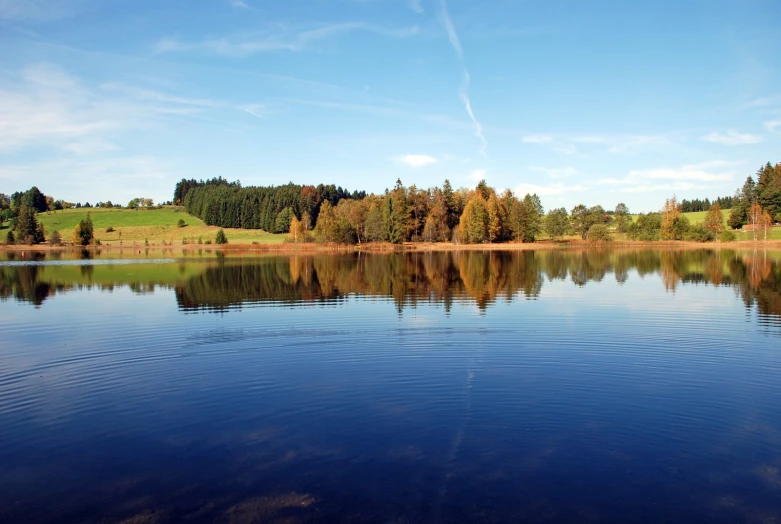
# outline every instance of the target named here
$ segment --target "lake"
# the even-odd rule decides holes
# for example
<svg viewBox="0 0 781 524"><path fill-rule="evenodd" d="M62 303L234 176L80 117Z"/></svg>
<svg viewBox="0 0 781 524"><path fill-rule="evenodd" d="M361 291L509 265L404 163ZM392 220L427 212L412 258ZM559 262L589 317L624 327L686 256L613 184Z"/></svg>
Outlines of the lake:
<svg viewBox="0 0 781 524"><path fill-rule="evenodd" d="M94 253L0 253L0 522L166 522L778 522L781 513L781 251L591 250L265 256L202 252Z"/></svg>

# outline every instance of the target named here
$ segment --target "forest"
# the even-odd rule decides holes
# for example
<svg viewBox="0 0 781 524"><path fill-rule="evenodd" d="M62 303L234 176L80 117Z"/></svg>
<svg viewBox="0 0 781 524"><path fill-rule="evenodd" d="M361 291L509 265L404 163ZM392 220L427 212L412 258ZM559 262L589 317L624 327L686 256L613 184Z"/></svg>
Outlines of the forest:
<svg viewBox="0 0 781 524"><path fill-rule="evenodd" d="M735 196L677 201L675 196L666 200L660 211L633 216L622 202L613 209L581 204L570 209L558 208L545 211L537 194L517 195L509 190L499 192L482 181L473 189L464 188L454 189L447 179L442 186L424 189L413 185L406 188L399 179L393 188L379 195L348 191L332 186L300 186L292 184L275 187L242 187L239 182L230 183L221 178L205 182L183 180L175 187L174 202L183 202L188 212L203 219L207 224L228 227L258 228L277 233L288 233L290 242L318 242L356 244L367 242L443 242L464 243L533 242L543 237L555 240L571 234L593 242L610 241L616 232L631 240L648 241L660 240L729 241L736 238L725 225L721 210L732 209L727 225L732 229L740 229L747 225L754 231L754 240L766 235L773 223L781 220L781 164L772 165L768 162L756 172L757 182L750 176ZM707 211L705 222L692 225L683 213Z"/></svg>

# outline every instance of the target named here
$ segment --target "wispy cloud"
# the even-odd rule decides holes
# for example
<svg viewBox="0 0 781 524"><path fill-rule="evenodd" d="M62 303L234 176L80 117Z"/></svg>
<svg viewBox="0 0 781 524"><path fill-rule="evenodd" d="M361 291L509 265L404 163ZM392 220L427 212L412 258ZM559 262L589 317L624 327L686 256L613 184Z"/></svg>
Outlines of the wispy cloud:
<svg viewBox="0 0 781 524"><path fill-rule="evenodd" d="M700 138L706 142L716 143L733 146L752 144L765 141L763 137L757 135L745 134L739 133L733 130L730 130L726 133L713 132Z"/></svg>
<svg viewBox="0 0 781 524"><path fill-rule="evenodd" d="M83 155L90 151L105 150L112 133L130 129L148 128L166 119L196 118L202 120L209 119L206 114L224 116L237 111L251 112L260 117L262 108L259 104L239 105L217 100L184 96L116 83L105 83L98 87L89 86L79 78L52 64L42 63L28 66L0 83L0 148L0 152L11 152L30 147L41 147Z"/></svg>
<svg viewBox="0 0 781 524"><path fill-rule="evenodd" d="M422 6L422 0L408 0L408 4L410 9L415 12L418 13L422 13L425 11L424 10Z"/></svg>
<svg viewBox="0 0 781 524"><path fill-rule="evenodd" d="M75 10L74 0L0 0L0 20L27 19L31 19L50 20L67 16Z"/></svg>
<svg viewBox="0 0 781 524"><path fill-rule="evenodd" d="M735 174L730 168L739 164L732 162L718 160L677 167L668 167L640 170L631 170L625 178L605 178L597 180L597 185L614 186L621 192L634 193L662 190L672 191L693 189L698 186L694 183L714 183L734 180Z"/></svg>
<svg viewBox="0 0 781 524"><path fill-rule="evenodd" d="M669 137L665 135L586 135L573 138L575 143L597 145L605 147L606 151L612 154L625 154L634 153L641 150L670 143Z"/></svg>
<svg viewBox="0 0 781 524"><path fill-rule="evenodd" d="M535 134L533 135L527 135L522 138L522 142L526 143L535 144L541 144L550 143L554 140L551 135L539 134Z"/></svg>
<svg viewBox="0 0 781 524"><path fill-rule="evenodd" d="M781 126L781 120L774 120L772 121L768 121L764 123L765 128L770 131L773 132L778 131Z"/></svg>
<svg viewBox="0 0 781 524"><path fill-rule="evenodd" d="M64 146L64 149L69 152L79 156L90 155L111 151L115 151L119 149L118 145L103 139L98 138L88 140L72 142Z"/></svg>
<svg viewBox="0 0 781 524"><path fill-rule="evenodd" d="M419 29L416 25L408 28L388 28L360 22L346 22L348 23L333 24L296 32L284 31L266 32L254 36L234 37L227 37L197 42L185 42L171 38L164 38L157 43L155 49L156 53L177 52L199 50L221 55L239 57L252 55L257 53L273 51L303 51L315 42L334 35L357 31L367 32L389 37L401 38L415 35L419 33Z"/></svg>
<svg viewBox="0 0 781 524"><path fill-rule="evenodd" d="M750 101L747 105L747 107L752 108L759 108L772 106L781 103L781 96L777 95L772 95L774 96L759 97Z"/></svg>
<svg viewBox="0 0 781 524"><path fill-rule="evenodd" d="M410 167L417 168L425 167L434 164L438 161L435 157L429 155L421 154L409 154L393 158L397 162L402 163Z"/></svg>
<svg viewBox="0 0 781 524"><path fill-rule="evenodd" d="M440 0L440 20L448 35L449 40L457 56L462 69L462 82L459 89L459 97L463 104L474 126L474 134L480 140L481 144L479 151L481 155L486 156L486 152L488 144L483 132L483 126L476 117L474 113L469 95L469 89L471 81L471 77L464 59L462 47L456 31L448 12L446 0Z"/></svg>
<svg viewBox="0 0 781 524"><path fill-rule="evenodd" d="M540 196L544 196L559 195L567 193L582 191L584 190L584 186L576 184L574 185L569 185L561 183L554 183L542 185L527 183L521 183L514 189L515 195L522 196L528 194L536 194Z"/></svg>
<svg viewBox="0 0 781 524"><path fill-rule="evenodd" d="M567 178L572 176L578 174L578 170L573 167L552 168L548 167L538 166L527 166L526 169L533 172L542 173L553 179L558 179Z"/></svg>
<svg viewBox="0 0 781 524"><path fill-rule="evenodd" d="M171 183L182 175L170 163L145 155L112 156L92 157L72 156L28 164L0 166L0 179L10 181L11 187L26 187L30 180L37 180L45 192L45 181L54 177L68 179L67 189L57 193L57 197L75 201L94 198L129 199L137 195L138 187L143 187L148 194L167 194Z"/></svg>
<svg viewBox="0 0 781 524"><path fill-rule="evenodd" d="M242 0L232 0L231 2L231 6L242 9L250 9L250 6Z"/></svg>
<svg viewBox="0 0 781 524"><path fill-rule="evenodd" d="M260 104L249 104L247 105L239 106L239 109L253 116L260 118L266 118L266 116L263 112L264 106Z"/></svg>

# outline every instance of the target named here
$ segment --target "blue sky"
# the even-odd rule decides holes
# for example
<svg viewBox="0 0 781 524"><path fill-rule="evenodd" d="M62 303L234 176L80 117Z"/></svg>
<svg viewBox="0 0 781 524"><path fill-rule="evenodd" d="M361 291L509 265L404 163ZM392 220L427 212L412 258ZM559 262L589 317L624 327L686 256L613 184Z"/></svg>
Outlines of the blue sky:
<svg viewBox="0 0 781 524"><path fill-rule="evenodd" d="M483 177L494 187L541 194L544 207L627 203L632 211L656 211L673 192L680 198L728 196L763 163L781 161L781 3L771 0L665 2L397 0L179 0L175 1L59 0L0 0L0 191L6 193L36 185L47 194L74 201L110 200L123 203L139 195L168 201L177 179L221 176L255 185L323 182L380 193L399 178L407 185L434 186L449 178L454 186L472 186Z"/></svg>

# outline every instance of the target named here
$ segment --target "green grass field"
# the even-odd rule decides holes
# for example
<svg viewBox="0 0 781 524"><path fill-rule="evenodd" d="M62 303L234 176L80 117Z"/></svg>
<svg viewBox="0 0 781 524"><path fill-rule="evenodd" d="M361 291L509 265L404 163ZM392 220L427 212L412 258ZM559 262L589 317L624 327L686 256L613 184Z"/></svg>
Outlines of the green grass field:
<svg viewBox="0 0 781 524"><path fill-rule="evenodd" d="M181 245L185 236L189 243L197 243L198 239L213 241L219 228L205 225L200 219L188 214L180 208L166 207L159 209L138 210L122 209L72 209L36 215L38 221L44 225L47 238L53 231L59 231L64 242L69 242L74 228L89 212L95 229L95 237L104 245L119 245L120 241L125 245L142 245L147 241L152 245L170 244ZM232 229L224 229L230 243L250 244L254 242L262 244L281 244L287 236L268 233L260 230ZM179 228L177 224L181 218L187 226ZM114 232L105 232L108 227L114 228Z"/></svg>
<svg viewBox="0 0 781 524"><path fill-rule="evenodd" d="M707 214L707 211L703 211L699 212L689 212L681 214L686 217L690 222L693 225L704 222L705 218ZM729 209L725 210L721 210L725 225L730 214L730 210ZM633 221L636 221L638 215L631 215Z"/></svg>

